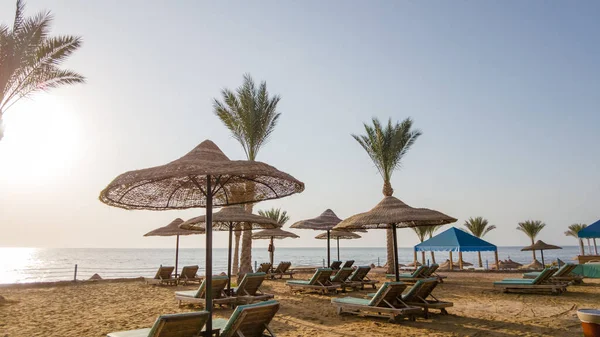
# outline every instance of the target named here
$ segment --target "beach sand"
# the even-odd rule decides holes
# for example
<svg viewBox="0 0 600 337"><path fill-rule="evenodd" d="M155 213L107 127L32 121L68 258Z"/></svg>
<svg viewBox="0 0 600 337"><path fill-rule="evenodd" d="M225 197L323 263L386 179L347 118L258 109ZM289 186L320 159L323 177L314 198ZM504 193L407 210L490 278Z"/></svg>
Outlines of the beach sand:
<svg viewBox="0 0 600 337"><path fill-rule="evenodd" d="M474 273L448 273L448 279L434 291L434 295L442 300L454 302L454 307L448 309L449 315L432 314L429 319L417 318L416 322L404 321L399 324L388 323L386 319L375 319L352 316L338 316L330 302L331 297L315 294L295 295L291 293L283 280L266 281L263 291L275 294L275 298L281 302L281 308L271 325L278 337L318 336L568 336L581 335L580 324L575 311L580 308L600 307L600 280L587 280L582 286L570 286L567 293L559 296L545 295L505 294L493 289L492 282L499 279L520 277L520 274L496 273ZM158 315L163 314L201 310L200 307L186 306L179 308L174 298L174 290L194 289L198 286L163 287L146 285L143 281L123 281L119 282L84 282L76 284L43 286L12 286L0 288L0 294L9 301L0 305L0 337L63 336L105 336L108 332L150 327ZM216 309L215 317L228 318L233 311L229 309ZM363 297L373 289L337 295ZM309 274L296 275L296 279L308 279ZM375 274L373 278L382 280L382 275Z"/></svg>

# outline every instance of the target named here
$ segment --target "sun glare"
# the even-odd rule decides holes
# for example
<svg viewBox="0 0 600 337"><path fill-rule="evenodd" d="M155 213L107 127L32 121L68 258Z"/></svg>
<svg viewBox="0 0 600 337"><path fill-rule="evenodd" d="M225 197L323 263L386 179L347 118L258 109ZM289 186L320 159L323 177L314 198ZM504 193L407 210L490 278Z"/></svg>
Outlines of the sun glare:
<svg viewBox="0 0 600 337"><path fill-rule="evenodd" d="M0 142L0 156L2 165L0 165L0 176L9 181L23 183L22 178L45 178L69 173L71 165L79 148L81 126L78 115L58 98L54 96L43 94L34 97L30 100L24 99L17 103L4 117L5 136Z"/></svg>

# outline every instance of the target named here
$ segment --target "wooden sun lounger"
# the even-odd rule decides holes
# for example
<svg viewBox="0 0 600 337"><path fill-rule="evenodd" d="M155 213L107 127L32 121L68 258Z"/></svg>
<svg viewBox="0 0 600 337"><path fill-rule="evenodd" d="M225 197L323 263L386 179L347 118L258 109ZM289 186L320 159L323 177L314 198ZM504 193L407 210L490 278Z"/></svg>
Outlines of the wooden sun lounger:
<svg viewBox="0 0 600 337"><path fill-rule="evenodd" d="M343 313L354 314L363 316L386 317L392 322L397 322L399 317L408 316L410 320L415 320L415 315L420 314L423 310L418 307L409 305L403 302L401 295L407 285L402 282L385 282L376 294L370 299L355 298L353 297L333 298L330 303L337 308L337 313L341 315Z"/></svg>
<svg viewBox="0 0 600 337"><path fill-rule="evenodd" d="M546 268L534 279L506 279L494 282L494 287L501 289L504 293L511 292L538 293L544 293L561 294L566 292L568 284L564 283L549 283L547 282L553 275L556 271L556 268Z"/></svg>
<svg viewBox="0 0 600 337"><path fill-rule="evenodd" d="M337 292L338 285L332 284L330 277L332 276L333 270L329 268L318 268L315 273L310 280L306 281L298 280L290 280L285 283L288 285L292 291L313 290L319 291L324 294L331 292Z"/></svg>
<svg viewBox="0 0 600 337"><path fill-rule="evenodd" d="M422 277L425 278L436 277L440 283L443 283L443 279L447 278L447 276L437 274L436 272L439 268L439 264L435 263L431 265L430 265L428 269L427 270L423 272Z"/></svg>
<svg viewBox="0 0 600 337"><path fill-rule="evenodd" d="M420 265L414 272L410 273L403 273L399 275L400 281L407 283L415 283L419 280L420 280L426 277L422 276L431 268L429 267L424 265ZM395 275L393 274L387 274L385 279L395 279Z"/></svg>
<svg viewBox="0 0 600 337"><path fill-rule="evenodd" d="M170 266L164 267L166 266L160 266L154 278L146 278L145 280L147 284L168 285L177 285L177 279L172 277L174 269L174 267Z"/></svg>
<svg viewBox="0 0 600 337"><path fill-rule="evenodd" d="M577 275L572 274L572 271L578 266L575 264L565 264L559 268L556 272L548 281L551 283L566 283L579 284L583 283L583 276ZM541 272L531 272L529 273L524 273L522 278L529 279L535 279Z"/></svg>
<svg viewBox="0 0 600 337"><path fill-rule="evenodd" d="M218 305L222 306L227 305L233 305L236 301L235 297L226 296L224 290L227 285L229 280L227 276L218 276L214 275L212 279L212 291L213 305ZM179 306L181 306L183 302L205 305L205 286L206 280L204 280L197 290L175 292L175 298L178 302Z"/></svg>
<svg viewBox="0 0 600 337"><path fill-rule="evenodd" d="M351 268L341 268L335 275L330 278L332 284L337 285L341 288L344 293L347 288L351 288L355 290L362 287L362 283L354 281L354 282L349 280L349 276L355 271Z"/></svg>
<svg viewBox="0 0 600 337"><path fill-rule="evenodd" d="M344 265L340 268L351 268L353 265L355 261L353 260L349 260L344 263Z"/></svg>
<svg viewBox="0 0 600 337"><path fill-rule="evenodd" d="M161 337L184 336L199 336L201 332L204 328L209 316L208 311L202 311L198 312L163 315L159 316L151 328L148 328L133 330L108 333L106 337Z"/></svg>
<svg viewBox="0 0 600 337"><path fill-rule="evenodd" d="M213 319L213 329L220 329L220 337L277 337L269 325L269 324L279 309L280 305L276 300L269 301L252 304L238 306L228 320L222 319Z"/></svg>
<svg viewBox="0 0 600 337"><path fill-rule="evenodd" d="M259 272L270 273L271 267L272 269L272 264L267 262L268 263L261 263L259 267L256 271L257 272Z"/></svg>
<svg viewBox="0 0 600 337"><path fill-rule="evenodd" d="M328 267L334 271L338 271L337 270L341 269L342 261L332 261L330 267Z"/></svg>
<svg viewBox="0 0 600 337"><path fill-rule="evenodd" d="M289 276L291 280L293 277L294 272L287 270L291 267L291 262L280 262L276 269L272 272L271 278L275 279L278 275L279 276L278 278L282 280L283 276Z"/></svg>
<svg viewBox="0 0 600 337"><path fill-rule="evenodd" d="M202 278L197 276L197 272L200 266L196 265L194 266L184 266L182 269L178 279L178 284L181 284L186 285L190 283L195 283L195 282L199 283L203 280Z"/></svg>
<svg viewBox="0 0 600 337"><path fill-rule="evenodd" d="M371 285L373 289L376 289L376 284L380 281L369 279L367 275L371 269L371 267L367 266L360 266L350 275L349 280L351 282L360 282L361 284L361 289L364 289L365 284L366 285Z"/></svg>
<svg viewBox="0 0 600 337"><path fill-rule="evenodd" d="M425 318L428 318L429 309L438 309L443 314L447 314L446 308L454 306L452 302L447 302L441 301L432 295L432 291L436 288L439 282L437 278L433 277L426 279L420 280L412 286L406 294L402 295L402 300L409 305L421 307L425 308Z"/></svg>
<svg viewBox="0 0 600 337"><path fill-rule="evenodd" d="M242 303L246 304L255 302L260 301L264 301L275 298L273 294L269 294L263 293L260 289L260 287L267 276L267 274L263 272L257 273L246 273L237 288L233 288L233 294L232 296L236 297L236 303Z"/></svg>

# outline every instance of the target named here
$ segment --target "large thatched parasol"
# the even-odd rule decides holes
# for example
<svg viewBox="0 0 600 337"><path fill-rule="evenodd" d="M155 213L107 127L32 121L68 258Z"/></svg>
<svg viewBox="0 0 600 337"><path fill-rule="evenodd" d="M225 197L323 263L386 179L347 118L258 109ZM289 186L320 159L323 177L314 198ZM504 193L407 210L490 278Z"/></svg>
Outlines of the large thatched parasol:
<svg viewBox="0 0 600 337"><path fill-rule="evenodd" d="M241 231L257 229L278 228L277 221L263 216L253 214L244 210L242 206L226 206L217 212L213 213L212 222L212 226L213 230L229 232L228 249L228 260L227 273L229 278L228 285L229 290L231 287L231 274L232 242L232 235L233 231ZM205 232L206 228L206 216L199 216L190 219L184 222L179 225L180 230L191 232L198 231Z"/></svg>
<svg viewBox="0 0 600 337"><path fill-rule="evenodd" d="M330 266L331 263L330 258L330 232L336 225L342 221L331 209L327 209L319 216L315 218L299 221L290 226L291 228L304 229L310 229L322 231L326 231L327 237L327 266Z"/></svg>
<svg viewBox="0 0 600 337"><path fill-rule="evenodd" d="M546 250L561 249L563 248L558 246L547 244L539 239L538 241L534 243L535 244L523 248L521 251L534 251L539 250L541 253L542 265L542 269L544 265L545 267L543 251ZM535 260L532 264L536 262Z"/></svg>
<svg viewBox="0 0 600 337"><path fill-rule="evenodd" d="M391 228L393 232L394 266L396 281L399 281L398 256L398 249L396 232L396 228L425 226L446 224L454 222L458 220L437 211L423 208L412 208L393 196L386 196L384 199L368 212L357 214L346 219L338 224L334 229L348 230L357 229L386 229Z"/></svg>
<svg viewBox="0 0 600 337"><path fill-rule="evenodd" d="M258 232L252 234L252 239L270 239L269 251L271 267L272 271L274 267L274 252L275 250L274 239L297 238L299 238L299 236L291 232L285 231L280 228L273 229L268 229Z"/></svg>
<svg viewBox="0 0 600 337"><path fill-rule="evenodd" d="M128 209L142 209L157 210L184 209L196 207L206 207L206 295L206 309L209 313L206 330L212 332L212 207L256 202L257 201L281 198L304 190L304 184L289 175L261 162L249 161L231 161L211 140L206 140L181 158L162 166L127 172L118 176L100 194L100 200L108 205Z"/></svg>
<svg viewBox="0 0 600 337"><path fill-rule="evenodd" d="M337 259L339 262L340 258L340 251L339 240L342 239L346 240L357 239L361 238L361 236L357 234L348 231L340 230L331 230L330 233L329 237L332 238L336 239L337 249ZM314 238L319 239L328 239L328 237L327 233L323 233L318 235Z"/></svg>
<svg viewBox="0 0 600 337"><path fill-rule="evenodd" d="M175 275L178 276L178 260L179 240L179 236L183 235L204 234L204 231L194 232L183 230L179 228L179 225L184 222L181 218L177 218L166 226L161 227L156 229L149 232L144 235L145 237L150 236L176 236L176 244L175 267Z"/></svg>

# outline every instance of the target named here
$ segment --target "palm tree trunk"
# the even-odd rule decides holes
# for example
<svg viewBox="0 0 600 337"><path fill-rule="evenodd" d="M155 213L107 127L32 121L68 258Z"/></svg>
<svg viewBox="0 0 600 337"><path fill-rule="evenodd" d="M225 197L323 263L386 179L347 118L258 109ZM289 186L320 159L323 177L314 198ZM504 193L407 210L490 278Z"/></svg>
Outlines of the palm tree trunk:
<svg viewBox="0 0 600 337"><path fill-rule="evenodd" d="M240 261L240 267L239 274L242 275L253 272L252 271L252 233L251 229L246 231L243 231L242 236L242 249ZM251 213L253 208L253 204L245 204L245 210Z"/></svg>
<svg viewBox="0 0 600 337"><path fill-rule="evenodd" d="M431 253L432 263L432 264L436 264L435 255L434 256L434 251L429 252Z"/></svg>
<svg viewBox="0 0 600 337"><path fill-rule="evenodd" d="M425 251L422 251L422 264L425 265L426 265L425 256Z"/></svg>
<svg viewBox="0 0 600 337"><path fill-rule="evenodd" d="M478 252L478 259L480 269L482 267L483 267L482 261L481 252Z"/></svg>
<svg viewBox="0 0 600 337"><path fill-rule="evenodd" d="M535 250L532 250L533 258L534 263L536 261L536 257ZM532 237L531 240L532 245L534 244L534 240Z"/></svg>
<svg viewBox="0 0 600 337"><path fill-rule="evenodd" d="M240 247L241 231L235 231L235 242L233 258L232 265L232 275L237 275L239 271L239 251Z"/></svg>
<svg viewBox="0 0 600 337"><path fill-rule="evenodd" d="M394 258L393 237L393 233L392 229L387 228L386 231L387 254L387 268L386 273L390 273L388 274L394 273Z"/></svg>
<svg viewBox="0 0 600 337"><path fill-rule="evenodd" d="M585 253L583 241L582 239L577 239L579 240L581 255L584 256L585 256Z"/></svg>

